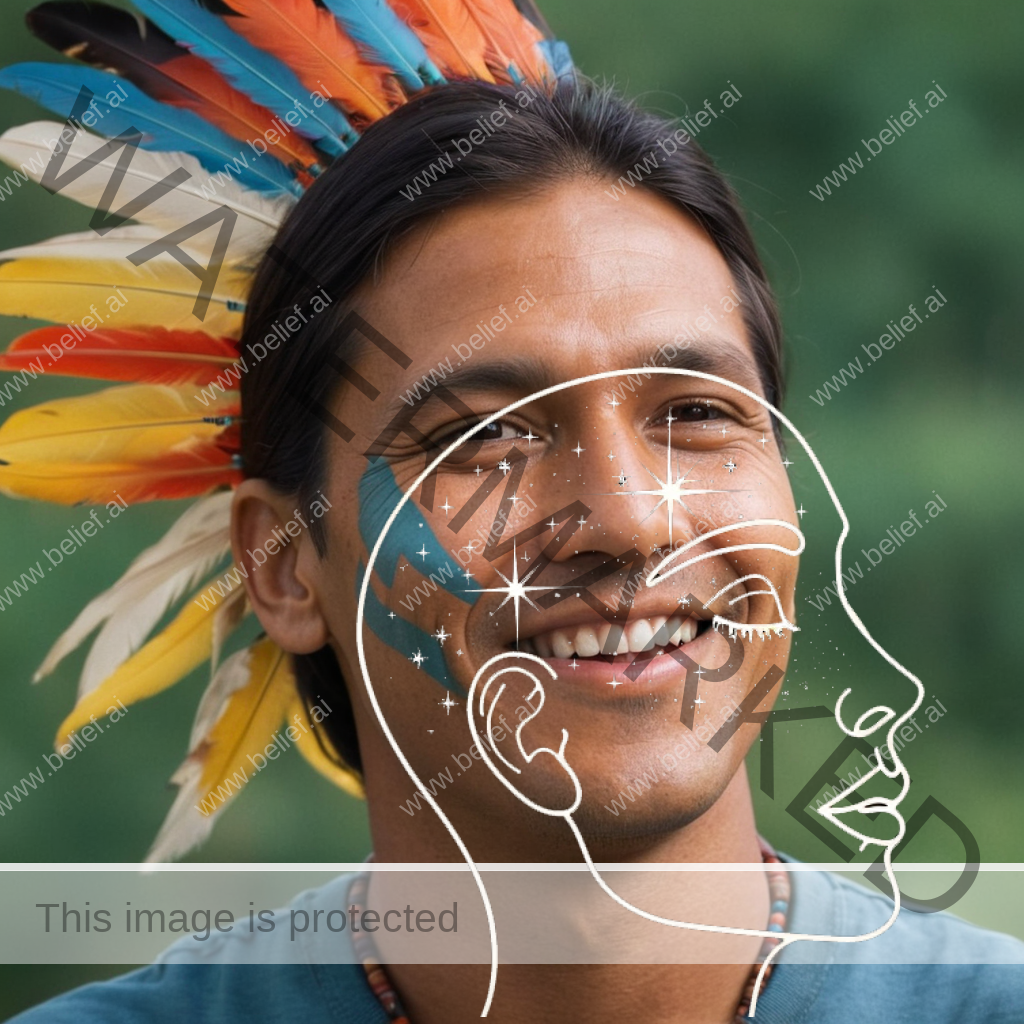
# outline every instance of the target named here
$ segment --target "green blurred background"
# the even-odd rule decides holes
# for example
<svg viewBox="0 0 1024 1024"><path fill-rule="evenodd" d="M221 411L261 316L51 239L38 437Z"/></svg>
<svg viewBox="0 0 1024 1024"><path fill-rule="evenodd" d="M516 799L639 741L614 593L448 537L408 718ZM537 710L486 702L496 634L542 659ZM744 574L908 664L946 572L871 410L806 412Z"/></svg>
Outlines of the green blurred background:
<svg viewBox="0 0 1024 1024"><path fill-rule="evenodd" d="M932 794L971 828L985 862L1024 862L1021 672L1012 648L1021 636L1021 422L1024 205L1021 200L1024 7L1016 0L822 4L805 0L586 1L547 0L543 8L584 72L613 80L650 107L675 115L697 110L732 83L743 98L698 136L743 196L781 302L789 347L789 414L820 455L851 519L854 558L938 492L947 506L931 530L914 537L850 590L851 599L881 643L919 675L950 713L903 753L914 780L906 812ZM0 819L0 859L6 861L136 861L143 857L173 798L166 781L180 761L204 678L200 674L134 709L111 733ZM43 653L89 598L113 581L142 547L157 540L182 508L151 505L134 507L69 559L72 563L0 612L5 713L0 731L0 793L39 765L73 699L80 655L37 688L29 680ZM195 859L213 861L341 861L362 859L370 847L363 808L316 776L296 754L284 758L241 793ZM815 722L777 727L775 800L756 792L761 829L777 846L806 861L836 861L835 853L785 812L787 805L837 744L836 727ZM0 502L0 591L86 516L82 511L4 500ZM833 672L841 664L844 679L869 678L878 663L848 636L835 651L798 643L782 707L834 702ZM0 203L3 248L87 227L88 214L75 204L28 184ZM810 398L869 344L935 287L949 300L942 310L826 402ZM921 107L935 80L948 98L821 202L810 191L914 100ZM5 968L0 983L0 1016L105 970ZM813 595L829 581L835 519L808 517L801 594ZM0 13L0 64L52 56L21 25L31 0L4 0ZM932 820L902 856L909 861L958 861L963 850L947 829ZM93 387L55 378L36 381L1 412ZM827 512L802 456L791 455L797 500ZM29 102L3 94L0 129L41 116ZM972 907L974 919L1007 928L998 907ZM0 343L5 345L29 325L0 317ZM811 625L817 613L801 599L800 612ZM756 788L760 771L754 747L750 774Z"/></svg>

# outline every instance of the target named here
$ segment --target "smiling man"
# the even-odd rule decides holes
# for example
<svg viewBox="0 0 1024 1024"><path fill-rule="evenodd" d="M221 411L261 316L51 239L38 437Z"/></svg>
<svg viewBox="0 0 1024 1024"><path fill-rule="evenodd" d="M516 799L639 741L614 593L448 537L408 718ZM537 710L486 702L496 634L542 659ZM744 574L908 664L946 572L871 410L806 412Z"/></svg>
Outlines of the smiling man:
<svg viewBox="0 0 1024 1024"><path fill-rule="evenodd" d="M741 929L743 942L719 958L712 943L673 962L559 964L558 960L502 966L489 1016L498 1022L619 1021L631 1014L654 1024L725 1023L745 1016L766 931L858 937L888 921L891 903L826 875L802 875L778 889L770 848L759 841L744 761L759 725L736 709L771 709L794 642L799 524L770 407L782 402L781 343L773 302L751 239L728 185L692 142L665 158L640 185L614 200L606 189L673 129L582 80L538 98L413 202L400 190L435 154L435 140L460 139L516 89L460 83L413 101L372 127L348 157L317 180L287 221L255 282L243 340L260 338L277 318L320 288L333 303L243 379L243 481L233 502L232 541L252 605L271 642L292 657L302 693L335 709L323 723L334 749L364 780L376 861L442 863L462 859L447 820L475 861L532 865L580 861L580 844L564 818L535 811L573 805L573 779L553 752L563 753L580 787L573 818L593 860L639 864L750 864L757 870L669 881L655 889L656 913ZM492 978L487 964L399 963L359 942L370 986L357 966L242 966L256 944L232 935L199 957L178 946L158 967L62 999L24 1018L34 1024L59 1020L265 1020L467 1022L479 1016ZM756 1009L763 1022L901 1020L1010 1023L1024 1003L1021 945L942 915L902 915L880 939L774 968ZM437 800L444 815L405 813L410 773L433 778L470 744L465 705L478 672L493 657L519 653L546 675L542 695L523 671L512 672L483 727L511 787L495 771L467 770ZM586 898L571 885L548 907L554 925L601 931L611 900L594 886ZM433 366L495 316L505 327L410 408L404 398ZM321 491L332 510L259 566L248 556ZM664 361L667 343L677 348L671 367L697 373L650 373L624 395L617 379L572 381ZM654 770L660 781L624 816L604 810L627 781ZM516 405L455 448L389 524L400 499L432 461L472 426ZM672 771L662 768L685 734L720 735ZM651 586L650 572L683 547L690 563ZM360 666L358 598L367 580L362 639L372 695ZM510 526L508 512L529 497L534 513ZM529 293L535 304L520 309L509 297ZM341 899L361 905L341 878Z"/></svg>

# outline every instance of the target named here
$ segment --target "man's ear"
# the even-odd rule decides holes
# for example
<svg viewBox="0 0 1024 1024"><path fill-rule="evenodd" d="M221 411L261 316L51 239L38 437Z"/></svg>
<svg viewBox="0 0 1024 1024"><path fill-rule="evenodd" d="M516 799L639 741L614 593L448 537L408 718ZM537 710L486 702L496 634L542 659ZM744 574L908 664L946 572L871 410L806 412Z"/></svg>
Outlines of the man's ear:
<svg viewBox="0 0 1024 1024"><path fill-rule="evenodd" d="M477 672L467 697L467 709L471 733L484 761L504 785L529 807L545 815L567 817L577 809L582 798L582 790L578 777L565 758L569 732L557 722L538 722L552 713L544 713L545 687L557 674L542 658L520 652L505 652L488 660ZM557 729L558 741L552 746L533 746L526 737L531 734L531 725L542 725L547 733ZM510 712L522 700L529 709L528 715L520 717ZM511 725L505 716L506 708L512 720Z"/></svg>
<svg viewBox="0 0 1024 1024"><path fill-rule="evenodd" d="M247 479L235 490L231 520L231 542L234 559L242 568L249 599L260 622L270 638L287 652L298 654L313 653L329 641L329 630L320 609L317 586L321 571L320 558L308 529L308 519L291 496L283 495L262 479Z"/></svg>

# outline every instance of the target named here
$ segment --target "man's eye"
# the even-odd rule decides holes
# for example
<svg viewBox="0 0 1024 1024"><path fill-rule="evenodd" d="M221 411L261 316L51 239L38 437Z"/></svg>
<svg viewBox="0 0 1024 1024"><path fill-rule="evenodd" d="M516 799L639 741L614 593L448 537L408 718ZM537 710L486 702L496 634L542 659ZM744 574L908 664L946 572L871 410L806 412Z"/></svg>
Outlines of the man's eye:
<svg viewBox="0 0 1024 1024"><path fill-rule="evenodd" d="M497 441L513 441L525 434L514 424L508 421L500 420L491 423L474 434L470 441L486 442ZM454 428L444 431L443 435L435 439L435 443L442 448L449 446L473 427L475 423L464 423Z"/></svg>
<svg viewBox="0 0 1024 1024"><path fill-rule="evenodd" d="M706 402L691 402L671 407L670 412L674 421L683 422L701 422L721 418L723 413L717 407ZM662 422L667 422L667 415L662 418Z"/></svg>

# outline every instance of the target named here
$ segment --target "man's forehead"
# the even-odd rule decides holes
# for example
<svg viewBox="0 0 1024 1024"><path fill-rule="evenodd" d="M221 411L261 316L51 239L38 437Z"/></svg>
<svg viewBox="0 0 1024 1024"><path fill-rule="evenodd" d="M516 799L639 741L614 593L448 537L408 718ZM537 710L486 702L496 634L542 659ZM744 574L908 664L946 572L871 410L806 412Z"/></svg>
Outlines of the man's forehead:
<svg viewBox="0 0 1024 1024"><path fill-rule="evenodd" d="M616 317L627 326L633 319L663 312L678 319L697 315L706 302L714 303L734 285L726 261L703 229L690 217L661 198L640 189L618 201L609 200L598 182L576 181L521 198L496 197L460 206L416 228L395 246L357 300L368 319L386 321L398 331L414 328L430 334L453 330L494 314L499 303L510 303L528 287L560 316L584 323L590 309L603 320Z"/></svg>

